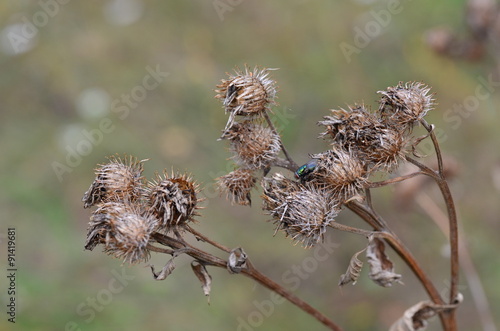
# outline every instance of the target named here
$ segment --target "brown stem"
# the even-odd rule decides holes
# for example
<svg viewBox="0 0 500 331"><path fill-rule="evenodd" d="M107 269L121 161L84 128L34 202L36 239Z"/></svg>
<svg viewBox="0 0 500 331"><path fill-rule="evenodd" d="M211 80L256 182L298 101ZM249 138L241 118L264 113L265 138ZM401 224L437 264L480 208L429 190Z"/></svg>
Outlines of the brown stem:
<svg viewBox="0 0 500 331"><path fill-rule="evenodd" d="M277 293L295 305L315 318L331 330L338 331L342 331L343 329L334 323L324 315L304 301L275 282L263 274L254 267L248 259L247 261L248 268L240 271L245 275L256 281L265 287Z"/></svg>
<svg viewBox="0 0 500 331"><path fill-rule="evenodd" d="M372 182L369 184L370 188L377 188L388 185L406 180L414 177L418 175L424 174L424 172L417 172L406 175L393 178L382 181L376 182Z"/></svg>
<svg viewBox="0 0 500 331"><path fill-rule="evenodd" d="M263 286L277 293L292 303L305 312L312 316L331 330L338 331L343 331L340 327L306 302L302 300L292 293L260 272L247 259L247 269L242 269L241 273L254 280ZM152 238L159 243L170 247L177 250L179 249L183 249L184 253L205 264L226 269L228 265L226 261L192 246L186 247L186 244L178 240L157 232L152 234Z"/></svg>
<svg viewBox="0 0 500 331"><path fill-rule="evenodd" d="M291 171L296 171L298 168L298 166L293 160L288 153L287 149L286 148L282 142L280 137L280 146L286 158L290 164L290 166L294 169ZM267 112L268 111L264 111L264 117L269 126L275 134L279 135L279 134L275 128L275 127Z"/></svg>
<svg viewBox="0 0 500 331"><path fill-rule="evenodd" d="M274 159L271 165L279 167L284 168L291 171L291 172L295 172L296 171L298 167L296 163L292 161L291 163L289 160L277 157L279 158Z"/></svg>
<svg viewBox="0 0 500 331"><path fill-rule="evenodd" d="M374 227L375 230L380 231L389 244L394 250L405 262L410 268L419 280L433 302L442 306L444 303L439 293L435 287L409 250L389 228L381 226L380 224L385 224L385 222L381 220L381 216L377 214L374 210L356 201L350 201L346 206L369 224ZM439 316L444 330L448 331L457 329L454 325L454 319L451 319L448 312L440 312Z"/></svg>
<svg viewBox="0 0 500 331"><path fill-rule="evenodd" d="M232 252L231 251L231 249L223 245L212 240L194 229L188 225L186 228L186 230L193 234L199 240L206 242L219 249L228 253Z"/></svg>
<svg viewBox="0 0 500 331"><path fill-rule="evenodd" d="M436 154L436 156L438 164L438 169L440 174L444 174L444 169L443 165L442 156L439 146L439 143L436 136L434 132L434 126L429 124L424 120L426 119L422 119L421 122L425 129L429 132Z"/></svg>
<svg viewBox="0 0 500 331"><path fill-rule="evenodd" d="M335 222L331 222L328 226L334 229L341 231L362 235L368 238L369 237L371 236L380 234L379 232L375 231L370 231L345 225L340 223Z"/></svg>

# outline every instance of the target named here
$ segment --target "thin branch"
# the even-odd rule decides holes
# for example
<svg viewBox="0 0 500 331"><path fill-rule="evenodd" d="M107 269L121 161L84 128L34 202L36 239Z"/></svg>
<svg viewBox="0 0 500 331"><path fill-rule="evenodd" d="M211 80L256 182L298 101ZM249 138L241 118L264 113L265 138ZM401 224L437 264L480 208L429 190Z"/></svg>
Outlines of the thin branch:
<svg viewBox="0 0 500 331"><path fill-rule="evenodd" d="M277 293L292 303L305 312L309 314L333 331L343 331L341 328L316 309L289 291L260 272L247 259L247 269L242 269L241 273L254 280L263 286ZM157 242L175 249L183 249L184 253L205 264L226 269L227 267L227 261L226 261L192 246L186 247L186 243L181 242L178 240L157 232L152 234L152 238Z"/></svg>
<svg viewBox="0 0 500 331"><path fill-rule="evenodd" d="M459 233L459 243L460 261L466 278L469 285L471 294L476 306L479 317L484 331L497 331L491 311L491 308L478 272L475 266L466 241ZM415 199L417 203L421 208L437 225L449 240L448 218L439 207L433 199L423 192L417 194Z"/></svg>
<svg viewBox="0 0 500 331"><path fill-rule="evenodd" d="M191 233L199 240L206 242L219 249L228 253L232 252L231 251L231 249L225 246L210 239L204 235L194 229L190 226L188 225L186 228L187 231Z"/></svg>
<svg viewBox="0 0 500 331"><path fill-rule="evenodd" d="M277 293L295 305L315 318L331 330L338 331L344 330L339 326L334 323L324 315L306 302L284 288L279 284L275 282L257 270L249 260L247 260L247 269L244 269L240 272L261 284L263 286Z"/></svg>
<svg viewBox="0 0 500 331"><path fill-rule="evenodd" d="M406 180L414 177L418 175L424 175L427 173L420 171L418 172L417 172L406 175L393 178L382 181L376 182L372 182L369 184L370 188L377 188L388 185ZM371 206L371 199L367 205Z"/></svg>
<svg viewBox="0 0 500 331"><path fill-rule="evenodd" d="M440 174L444 174L444 170L442 156L439 146L439 143L435 134L434 130L434 126L427 123L428 122L424 119L423 118L420 122L429 133L436 153L436 156L438 164L438 169Z"/></svg>
<svg viewBox="0 0 500 331"><path fill-rule="evenodd" d="M410 268L419 280L433 302L440 305L446 304L433 284L409 250L389 228L380 225L385 223L379 215L372 209L354 200L347 203L347 207L372 226L381 234L388 243ZM446 311L438 313L444 330L449 331L456 330L455 319Z"/></svg>
<svg viewBox="0 0 500 331"><path fill-rule="evenodd" d="M282 142L281 137L280 139L280 146L286 158L290 164L290 166L294 168L292 171L296 171L298 168L298 166L290 156L286 148ZM264 111L264 117L269 126L275 134L279 134L276 129L274 125L267 112L268 111Z"/></svg>
<svg viewBox="0 0 500 331"><path fill-rule="evenodd" d="M147 247L148 250L160 253L169 254L167 255L172 255L176 252L173 250L167 249L159 247L157 247L151 244L148 244Z"/></svg>
<svg viewBox="0 0 500 331"><path fill-rule="evenodd" d="M368 238L372 236L377 236L382 233L375 231L370 231L345 225L340 223L335 222L331 222L328 226L334 229L341 231L362 235Z"/></svg>

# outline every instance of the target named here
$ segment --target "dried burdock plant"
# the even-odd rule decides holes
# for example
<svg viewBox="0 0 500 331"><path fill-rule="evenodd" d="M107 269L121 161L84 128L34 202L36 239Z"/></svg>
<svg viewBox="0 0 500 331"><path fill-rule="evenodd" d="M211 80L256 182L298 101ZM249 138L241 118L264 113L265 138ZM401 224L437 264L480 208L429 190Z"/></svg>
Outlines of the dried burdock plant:
<svg viewBox="0 0 500 331"><path fill-rule="evenodd" d="M309 176L309 183L323 190L323 194L329 197L333 200L341 201L342 203L350 201L352 199L362 199L361 193L368 185L368 173L365 166L360 158L355 154L349 150L339 149L332 149L322 153L312 155L313 159L317 160L316 166L314 170Z"/></svg>
<svg viewBox="0 0 500 331"><path fill-rule="evenodd" d="M323 192L311 185L306 186L286 178L282 174L278 173L271 178L264 178L263 183L263 209L272 215L274 223L278 225L275 231L282 230L295 241L301 243L306 248L314 246L316 243L321 242L328 227L334 221L340 210L340 203L333 199Z"/></svg>
<svg viewBox="0 0 500 331"><path fill-rule="evenodd" d="M382 96L379 102L379 112L384 122L396 127L403 128L411 130L415 124L419 123L433 107L434 101L432 94L430 94L430 88L423 84L418 82L405 83L401 82L397 86L388 88L384 91L378 91Z"/></svg>
<svg viewBox="0 0 500 331"><path fill-rule="evenodd" d="M216 98L221 99L226 112L230 114L225 131L233 125L235 116L246 116L253 117L260 116L271 106L275 104L276 86L276 82L269 78L269 71L274 69L261 68L255 67L252 71L245 65L245 71L235 68L235 74L228 74L229 79L223 79L221 84L217 85L216 93Z"/></svg>
<svg viewBox="0 0 500 331"><path fill-rule="evenodd" d="M154 215L160 222L160 229L166 232L170 231L173 227L182 226L194 220L193 216L199 216L196 211L198 202L201 200L196 197L199 192L199 185L194 182L191 177L184 174L175 174L173 173L169 176L165 169L163 176L156 174L156 178L148 184L144 192L148 212Z"/></svg>
<svg viewBox="0 0 500 331"><path fill-rule="evenodd" d="M221 192L225 192L230 201L234 204L245 205L251 205L251 196L250 192L255 186L257 180L252 170L239 168L233 171L226 175L217 178L218 187Z"/></svg>
<svg viewBox="0 0 500 331"><path fill-rule="evenodd" d="M224 133L224 138L230 141L230 148L234 155L232 158L236 164L247 169L261 169L267 167L270 163L274 161L281 150L280 143L280 136L270 128L265 126L261 123L247 120L241 123L235 123Z"/></svg>
<svg viewBox="0 0 500 331"><path fill-rule="evenodd" d="M82 200L84 203L84 208L88 208L99 203L110 201L125 201L132 202L140 198L142 192L143 178L142 176L144 160L139 161L132 156L126 157L122 160L119 156L111 156L108 163L99 165L95 170L96 177L90 188L86 191Z"/></svg>
<svg viewBox="0 0 500 331"><path fill-rule="evenodd" d="M411 308L393 328L399 330L423 329L432 315L438 315L445 331L456 331L455 309L462 298L458 291L458 238L457 217L451 193L446 180L441 152L434 128L423 119L434 105L430 88L421 83L400 83L381 92L378 109L371 111L365 104L332 111L319 123L326 130L320 135L330 143L324 152L311 154L311 160L299 168L287 151L269 115L276 95L276 83L269 76L269 69L244 69L220 83L216 97L220 99L229 117L221 139L227 141L235 164L235 170L216 179L218 188L232 203L251 206L251 190L259 184L262 188L262 210L270 216L275 226L274 233L282 231L296 243L308 249L321 242L329 230L360 235L366 237L366 246L353 255L347 271L339 277L338 286L357 282L363 266L361 253L365 252L371 280L384 288L400 282L397 265L388 258L387 250L392 249L416 276L429 297L429 301ZM243 274L285 298L332 330L343 330L337 324L287 290L258 271L242 248L229 248L195 230L193 221L200 200L198 185L187 175L173 172L168 176L167 171L145 184L142 177L142 162L132 157L126 162L111 157L110 163L101 165L96 170L96 179L84 196L84 207L97 206L91 217L85 247L90 250L102 244L105 252L129 263L147 261L151 252L172 255L160 272L150 265L154 279L163 280L175 271L175 258L184 253L192 258L192 270L200 281L205 295L210 295L212 280L207 267L222 267L232 274ZM448 212L451 274L449 297L441 295L420 264L383 217L376 211L372 199L372 190L424 175L438 185ZM409 153L422 139L430 139L436 152L436 169L426 166ZM345 209L350 209L368 225L368 229L353 227L338 221L338 215ZM223 252L221 257L208 253L185 239L191 235ZM418 170L398 177L394 174L399 164L412 164ZM277 167L290 171L292 179L272 169ZM426 131L425 135L413 136L417 126Z"/></svg>
<svg viewBox="0 0 500 331"><path fill-rule="evenodd" d="M90 220L85 249L92 250L99 244L103 244L105 253L132 264L149 260L149 251L147 247L152 233L158 228L158 222L156 218L137 207L118 202L107 202L102 204L93 213Z"/></svg>
<svg viewBox="0 0 500 331"><path fill-rule="evenodd" d="M402 129L404 126L392 124L385 121L376 113L372 113L364 106L355 106L347 110L343 109L336 110L332 110L330 116L325 116L323 121L318 122L318 124L326 127L325 132L321 133L320 137L331 141L332 146L339 146L343 149L356 153L359 160L364 163L366 168L372 170L380 170L389 172L394 170L407 153L411 142L409 138Z"/></svg>

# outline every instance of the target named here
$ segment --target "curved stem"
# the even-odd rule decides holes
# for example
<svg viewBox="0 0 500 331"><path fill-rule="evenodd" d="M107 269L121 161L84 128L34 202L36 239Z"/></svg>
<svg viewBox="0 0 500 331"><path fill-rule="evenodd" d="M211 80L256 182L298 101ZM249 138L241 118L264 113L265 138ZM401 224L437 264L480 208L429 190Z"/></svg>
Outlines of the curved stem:
<svg viewBox="0 0 500 331"><path fill-rule="evenodd" d="M436 136L434 132L434 126L429 124L424 120L426 119L422 119L420 122L429 133L436 153L436 156L438 164L438 169L440 174L444 174L444 170L442 156L439 146L439 143Z"/></svg>
<svg viewBox="0 0 500 331"><path fill-rule="evenodd" d="M410 268L419 280L433 302L440 305L445 304L439 293L435 287L409 250L389 228L380 225L385 223L380 216L372 209L356 201L350 201L346 206L369 224L374 227L374 229L380 232L380 235L384 237L388 243ZM448 311L438 313L444 330L448 331L452 330L456 330L454 319L450 316Z"/></svg>

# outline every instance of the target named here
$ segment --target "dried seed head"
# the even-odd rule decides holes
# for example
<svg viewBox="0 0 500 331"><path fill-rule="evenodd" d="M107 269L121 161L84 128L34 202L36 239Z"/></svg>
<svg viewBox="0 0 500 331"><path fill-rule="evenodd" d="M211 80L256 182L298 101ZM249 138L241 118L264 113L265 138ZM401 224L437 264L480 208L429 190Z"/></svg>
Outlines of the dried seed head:
<svg viewBox="0 0 500 331"><path fill-rule="evenodd" d="M256 178L253 174L253 171L248 169L240 169L235 170L224 176L217 178L217 182L219 191L226 193L227 199L231 201L232 205L235 203L241 205L251 205L251 197L250 192L254 187L256 182Z"/></svg>
<svg viewBox="0 0 500 331"><path fill-rule="evenodd" d="M277 226L276 231L281 229L296 242L301 244L306 248L311 247L323 240L324 234L329 224L334 221L340 210L338 204L322 191L310 186L306 186L286 178L282 175L278 173L271 178L263 178L263 185L264 190L263 197L263 210L267 211L273 218L274 222Z"/></svg>
<svg viewBox="0 0 500 331"><path fill-rule="evenodd" d="M373 143L366 146L364 150L359 151L360 159L366 160L370 165L373 170L381 170L389 172L393 171L398 166L400 161L404 159L410 145L410 141L406 135L390 126L383 126L377 135L378 139L373 141Z"/></svg>
<svg viewBox="0 0 500 331"><path fill-rule="evenodd" d="M324 116L325 120L318 123L325 126L327 130L319 136L331 139L333 145L349 150L358 155L358 159L363 161L368 167L390 171L394 169L400 159L404 157L409 142L403 132L396 130L393 126L383 122L363 106L357 106L346 110L342 109L338 110L332 110L332 116Z"/></svg>
<svg viewBox="0 0 500 331"><path fill-rule="evenodd" d="M112 156L108 158L110 162L106 164L99 165L95 170L96 178L84 195L82 199L84 203L84 208L88 208L99 203L110 201L133 202L137 200L141 195L143 183L142 173L144 160L139 161L135 158L131 156L123 160L116 156Z"/></svg>
<svg viewBox="0 0 500 331"><path fill-rule="evenodd" d="M199 192L199 186L188 176L184 174L181 175L172 173L170 177L165 169L163 176L156 174L155 180L149 182L145 192L145 198L148 204L149 212L157 217L160 222L160 229L164 231L168 231L174 226L180 226L185 224L190 221L193 221L193 217L199 215L196 213L197 207L197 203L201 200L196 197Z"/></svg>
<svg viewBox="0 0 500 331"><path fill-rule="evenodd" d="M125 262L132 264L143 261L147 261L149 257L149 251L147 247L151 233L158 227L158 221L149 214L145 214L137 208L118 202L107 202L102 204L93 213L90 220L85 248L89 250L93 250L97 244L103 244L105 253L121 259Z"/></svg>
<svg viewBox="0 0 500 331"><path fill-rule="evenodd" d="M250 121L246 121L241 123L235 123L223 136L230 140L231 149L234 154L233 158L238 165L248 169L259 169L268 166L277 156L280 150L280 136L270 128L266 127L261 124Z"/></svg>
<svg viewBox="0 0 500 331"><path fill-rule="evenodd" d="M366 187L368 180L368 173L364 165L354 153L341 149L334 149L318 154L312 155L312 158L317 159L317 165L308 182L316 187L325 191L335 199L343 203L352 199L360 198L361 190Z"/></svg>
<svg viewBox="0 0 500 331"><path fill-rule="evenodd" d="M379 113L384 121L409 130L426 115L428 111L432 109L434 104L433 95L429 93L431 89L422 83L416 82L411 82L404 84L401 81L396 87L389 87L384 91L378 91L382 96L379 102Z"/></svg>
<svg viewBox="0 0 500 331"><path fill-rule="evenodd" d="M367 110L364 105L360 105L353 108L349 107L348 109L331 110L331 116L324 116L324 121L318 122L318 125L322 125L326 127L326 131L320 134L320 137L331 139L336 144L348 149L357 144L364 144L368 141L373 140L373 131L381 124L378 118Z"/></svg>
<svg viewBox="0 0 500 331"><path fill-rule="evenodd" d="M276 82L268 77L270 69L264 68L260 70L257 66L251 72L247 66L244 72L237 68L235 70L235 75L228 74L230 79L223 79L221 84L217 85L217 94L215 97L221 99L225 108L226 112L233 112L237 115L243 115L243 116L259 114L264 111L267 106L274 103L274 99L276 94Z"/></svg>
<svg viewBox="0 0 500 331"><path fill-rule="evenodd" d="M270 69L266 68L260 69L256 66L251 72L246 65L244 72L237 68L235 70L235 75L228 74L230 79L223 79L221 84L217 85L216 93L216 98L221 99L226 113L230 113L224 132L233 125L235 116L256 116L260 115L271 105L275 104L276 86L276 82L268 77Z"/></svg>

